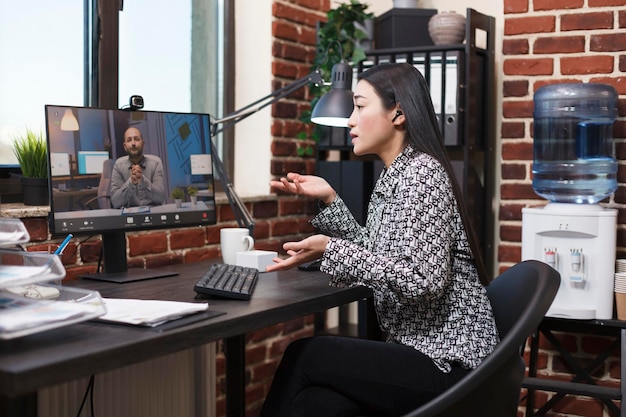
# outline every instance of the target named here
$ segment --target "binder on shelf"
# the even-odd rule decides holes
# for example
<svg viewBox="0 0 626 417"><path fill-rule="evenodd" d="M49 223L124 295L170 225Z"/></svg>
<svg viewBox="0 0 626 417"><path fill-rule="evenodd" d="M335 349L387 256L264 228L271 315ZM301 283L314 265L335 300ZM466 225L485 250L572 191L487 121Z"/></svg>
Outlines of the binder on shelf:
<svg viewBox="0 0 626 417"><path fill-rule="evenodd" d="M401 54L397 56L390 52L377 55L374 59L372 51L367 59L360 64L362 69L365 70L376 64L391 62L402 63L410 62L421 72L428 82L433 105L441 130L445 146L463 146L463 120L465 107L463 102L464 86L461 73L465 65L460 51L456 50L436 51L429 51L416 52L412 54Z"/></svg>

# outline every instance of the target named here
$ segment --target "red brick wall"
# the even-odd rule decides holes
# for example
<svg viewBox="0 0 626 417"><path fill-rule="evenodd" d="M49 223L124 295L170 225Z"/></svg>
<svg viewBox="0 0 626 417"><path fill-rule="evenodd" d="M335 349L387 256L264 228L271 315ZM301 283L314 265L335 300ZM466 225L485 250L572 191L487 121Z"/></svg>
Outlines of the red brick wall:
<svg viewBox="0 0 626 417"><path fill-rule="evenodd" d="M326 19L326 12L330 7L330 0L278 0L273 2L273 15L272 34L273 38L272 51L273 56L272 71L274 76L273 87L277 89L310 73L312 64L316 54L316 23ZM276 102L272 108L272 134L274 138L272 145L273 157L271 167L272 175L280 176L289 171L314 173L315 169L315 160L313 156L306 158L297 157L299 146L315 146L315 141L297 139L297 135L301 132L311 133L311 126L299 121L300 111L310 109L310 99L307 88L294 92L289 98Z"/></svg>
<svg viewBox="0 0 626 417"><path fill-rule="evenodd" d="M216 225L194 228L165 229L161 230L127 233L128 263L129 267L156 268L160 266L187 263L220 257L219 230L225 227L237 227L230 207L227 203L217 204L217 215L218 221ZM257 198L247 205L256 222L255 233L255 249L281 251L282 243L289 240L298 239L315 231L308 222L317 210L316 202L289 196L269 196ZM102 243L97 234L96 237L76 236L63 253L62 258L67 273L65 281L77 279L82 273L95 273ZM27 247L28 251L47 251L56 248L61 239L50 239L46 218L24 218L23 222L29 230L31 240Z"/></svg>
<svg viewBox="0 0 626 417"><path fill-rule="evenodd" d="M276 0L273 4L272 44L274 90L309 73L315 54L316 23L325 19L331 0ZM218 205L218 224L214 226L131 233L127 234L129 267L154 267L191 262L219 257L219 228L236 226L230 207L226 203ZM283 352L290 341L313 333L313 317L305 317L300 319L262 329L247 335L246 357L247 361L247 416L257 416ZM281 251L282 242L298 239L312 233L313 229L308 222L317 210L315 202L291 196L268 197L255 199L247 205L256 221L255 236L255 247L259 249ZM310 127L299 121L300 112L309 107L308 89L302 89L272 106L272 152L271 175L280 176L290 171L315 173L315 156L298 157L298 148L303 145L314 146L314 141L297 139L298 132L309 131ZM95 272L102 242L97 237L86 240L76 237L62 255L67 272L66 280L76 279L82 273ZM29 250L46 250L50 247L55 248L60 240L50 240L46 219L42 218L23 219L32 237ZM219 343L217 366L217 416L225 416L225 366L221 343Z"/></svg>
<svg viewBox="0 0 626 417"><path fill-rule="evenodd" d="M544 203L533 191L531 178L533 94L540 87L551 83L574 82L591 82L612 84L620 94L619 107L619 118L614 127L617 159L623 160L626 156L626 122L624 118L626 111L626 15L626 0L535 0L532 4L527 0L504 0L505 17L502 49L503 91L501 114L501 172L499 230L500 245L498 251L500 271L521 260L521 208ZM619 187L611 201L611 206L619 209L618 245L618 257L626 256L626 210L626 165L620 163L618 175Z"/></svg>
<svg viewBox="0 0 626 417"><path fill-rule="evenodd" d="M272 47L273 60L272 64L273 86L275 90L310 73L316 50L316 23L326 19L326 12L330 7L330 0L275 0L272 7L273 20L272 27L273 42ZM247 382L246 393L247 407L246 416L257 417L285 348L293 339L313 335L313 317L306 317L257 331L247 335L246 359L247 363L246 378ZM271 133L273 137L271 171L272 176L281 176L291 171L311 174L315 172L315 160L314 156L298 157L298 147L315 146L315 141L298 139L297 135L303 131L309 133L311 128L299 120L300 112L309 108L310 97L306 88L295 92L287 98L279 101L272 106L273 119ZM313 231L303 217L308 220L317 208L312 202L305 204L300 199L291 197L280 197L276 208L278 217L269 222L272 242L275 236L287 237L297 230L301 233L309 233ZM224 362L221 353L218 358L217 416L225 416L224 379Z"/></svg>
<svg viewBox="0 0 626 417"><path fill-rule="evenodd" d="M533 192L531 174L533 151L532 125L533 93L545 84L568 82L594 82L614 85L620 95L619 106L619 118L614 127L614 136L616 140L616 155L619 160L626 159L626 23L626 0L504 0L504 31L502 49L503 91L501 113L501 200L499 206L499 244L497 257L501 271L521 260L521 208L546 203ZM618 173L619 188L610 200L611 206L619 210L618 221L617 257L626 257L626 166L620 161ZM605 338L571 334L560 334L569 350L585 362L607 342ZM602 402L582 397L568 397L557 405L556 412L576 416L603 416ZM570 378L561 358L546 341L542 339L539 369L542 374L561 379ZM594 374L599 383L613 386L619 383L619 356L614 356ZM537 393L540 406L549 396L545 393Z"/></svg>

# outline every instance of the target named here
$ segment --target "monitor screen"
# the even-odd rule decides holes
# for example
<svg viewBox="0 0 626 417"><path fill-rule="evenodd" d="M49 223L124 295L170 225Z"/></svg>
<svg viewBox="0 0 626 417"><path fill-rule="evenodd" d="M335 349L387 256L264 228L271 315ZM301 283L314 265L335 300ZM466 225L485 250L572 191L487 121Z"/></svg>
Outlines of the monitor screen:
<svg viewBox="0 0 626 417"><path fill-rule="evenodd" d="M47 105L45 109L49 159L50 219L51 232L55 235L80 234L102 234L104 250L104 270L108 273L127 273L125 233L131 231L211 225L216 223L213 176L211 128L208 114L139 111ZM71 130L64 130L62 120L68 113L76 119L78 126L74 125ZM108 259L113 258L123 257L123 261ZM119 280L132 280L123 275Z"/></svg>

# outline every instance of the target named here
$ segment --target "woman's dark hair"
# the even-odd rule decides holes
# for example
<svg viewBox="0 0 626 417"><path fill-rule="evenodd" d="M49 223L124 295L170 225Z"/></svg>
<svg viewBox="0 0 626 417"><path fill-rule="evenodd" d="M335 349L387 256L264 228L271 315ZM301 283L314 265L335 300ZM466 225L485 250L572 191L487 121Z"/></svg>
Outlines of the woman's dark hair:
<svg viewBox="0 0 626 417"><path fill-rule="evenodd" d="M373 67L358 75L358 80L365 80L373 87L381 99L383 107L388 110L393 109L398 103L405 116L405 134L410 145L416 150L430 155L441 163L449 177L474 258L474 263L478 271L482 284L487 285L492 279L486 271L478 239L473 227L444 144L439 128L439 124L432 103L428 85L420 72L413 66L407 63L385 63Z"/></svg>

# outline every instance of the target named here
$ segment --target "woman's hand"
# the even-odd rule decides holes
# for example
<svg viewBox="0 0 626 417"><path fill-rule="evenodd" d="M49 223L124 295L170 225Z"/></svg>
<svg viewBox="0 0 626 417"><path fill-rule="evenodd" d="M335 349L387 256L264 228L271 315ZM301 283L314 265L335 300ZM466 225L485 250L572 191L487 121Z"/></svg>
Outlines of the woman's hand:
<svg viewBox="0 0 626 417"><path fill-rule="evenodd" d="M330 239L328 236L322 235L314 235L297 242L286 242L283 246L289 256L288 258L284 259L278 258L274 258L274 264L267 267L265 271L269 272L288 269L306 262L312 261L321 257L323 254Z"/></svg>
<svg viewBox="0 0 626 417"><path fill-rule="evenodd" d="M272 190L278 190L289 193L315 198L321 200L324 204L329 205L333 202L336 196L335 190L329 185L327 181L320 177L309 175L302 175L295 173L288 173L286 178L284 177L279 180L281 181L271 181L270 184Z"/></svg>

